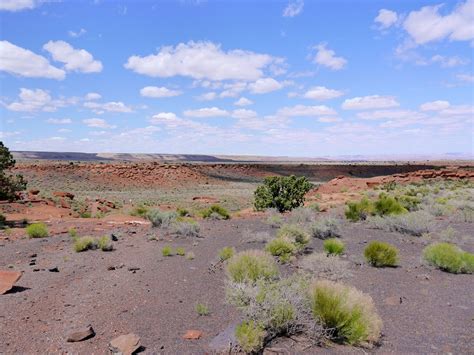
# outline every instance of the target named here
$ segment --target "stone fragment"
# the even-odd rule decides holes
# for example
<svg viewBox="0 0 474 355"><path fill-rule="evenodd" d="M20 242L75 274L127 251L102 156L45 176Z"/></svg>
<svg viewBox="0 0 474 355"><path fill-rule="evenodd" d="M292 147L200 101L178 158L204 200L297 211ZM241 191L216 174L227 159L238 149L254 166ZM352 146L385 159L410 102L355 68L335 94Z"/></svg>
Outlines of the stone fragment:
<svg viewBox="0 0 474 355"><path fill-rule="evenodd" d="M86 340L95 336L95 333L91 325L89 325L85 327L74 331L69 334L67 338L67 342L78 342Z"/></svg>
<svg viewBox="0 0 474 355"><path fill-rule="evenodd" d="M130 355L140 348L140 337L132 333L130 333L125 335L121 335L113 340L109 343L109 347L110 351L114 354Z"/></svg>
<svg viewBox="0 0 474 355"><path fill-rule="evenodd" d="M193 340L199 339L203 334L201 331L197 330L188 330L183 337L184 339Z"/></svg>
<svg viewBox="0 0 474 355"><path fill-rule="evenodd" d="M0 269L0 294L4 294L8 291L12 289L15 283L21 278L22 274L22 272L14 271L1 271Z"/></svg>

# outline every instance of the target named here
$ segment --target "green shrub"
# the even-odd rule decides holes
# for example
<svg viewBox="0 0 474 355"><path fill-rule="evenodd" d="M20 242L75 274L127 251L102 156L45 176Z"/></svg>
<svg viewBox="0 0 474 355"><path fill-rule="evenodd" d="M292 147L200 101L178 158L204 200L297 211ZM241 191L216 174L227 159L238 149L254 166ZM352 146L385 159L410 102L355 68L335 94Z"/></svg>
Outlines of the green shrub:
<svg viewBox="0 0 474 355"><path fill-rule="evenodd" d="M186 254L185 249L181 247L177 247L175 253L176 251L176 255L183 256L187 255Z"/></svg>
<svg viewBox="0 0 474 355"><path fill-rule="evenodd" d="M283 219L282 218L279 214L273 213L271 212L269 216L267 218L266 223L270 225L271 227L276 228L280 227L283 223Z"/></svg>
<svg viewBox="0 0 474 355"><path fill-rule="evenodd" d="M372 217L370 220L372 225L376 228L394 232L398 232L404 234L408 234L414 236L420 236L431 231L434 225L434 218L427 212L422 210L398 215L381 217L379 216Z"/></svg>
<svg viewBox="0 0 474 355"><path fill-rule="evenodd" d="M316 238L323 239L340 237L341 236L339 227L340 223L339 221L333 218L329 217L323 217L312 223L309 228L311 236Z"/></svg>
<svg viewBox="0 0 474 355"><path fill-rule="evenodd" d="M280 238L286 239L292 242L296 247L300 249L304 247L305 245L309 243L310 239L309 235L300 227L296 225L285 224L281 227L277 233L277 237Z"/></svg>
<svg viewBox="0 0 474 355"><path fill-rule="evenodd" d="M219 205L213 205L206 209L202 212L202 216L203 218L222 219L226 220L230 219L230 215L228 211L223 207Z"/></svg>
<svg viewBox="0 0 474 355"><path fill-rule="evenodd" d="M374 213L381 216L388 215L396 215L408 212L395 198L383 193L378 196L380 197L374 203Z"/></svg>
<svg viewBox="0 0 474 355"><path fill-rule="evenodd" d="M172 248L169 246L164 246L161 251L162 252L162 256L166 257L171 256L173 255Z"/></svg>
<svg viewBox="0 0 474 355"><path fill-rule="evenodd" d="M328 239L324 241L323 245L324 249L327 253L328 254L334 255L338 255L342 254L345 250L345 246L343 242L337 239L333 238L332 239Z"/></svg>
<svg viewBox="0 0 474 355"><path fill-rule="evenodd" d="M113 250L113 246L112 241L108 236L102 236L102 237L98 239L97 244L98 248L102 250L103 251L111 251Z"/></svg>
<svg viewBox="0 0 474 355"><path fill-rule="evenodd" d="M149 211L149 208L145 206L141 205L132 209L132 210L130 213L131 216L146 218L147 215Z"/></svg>
<svg viewBox="0 0 474 355"><path fill-rule="evenodd" d="M466 273L470 274L474 273L474 254L464 251L455 245L454 244L444 243L437 243L430 245L423 250L423 258L430 264L444 271L452 273Z"/></svg>
<svg viewBox="0 0 474 355"><path fill-rule="evenodd" d="M186 209L184 208L177 208L177 213L179 217L187 217L191 216L190 212Z"/></svg>
<svg viewBox="0 0 474 355"><path fill-rule="evenodd" d="M219 252L219 258L221 261L225 261L231 258L235 253L235 249L232 247L223 247Z"/></svg>
<svg viewBox="0 0 474 355"><path fill-rule="evenodd" d="M227 274L230 279L235 282L242 282L253 283L260 279L272 279L278 275L278 268L272 256L260 250L249 250L238 253L228 260L226 267Z"/></svg>
<svg viewBox="0 0 474 355"><path fill-rule="evenodd" d="M388 243L377 241L371 241L367 246L364 251L364 255L369 264L376 267L392 266L396 266L398 259L398 249Z"/></svg>
<svg viewBox="0 0 474 355"><path fill-rule="evenodd" d="M6 222L6 217L2 214L0 212L0 228L3 228L5 226Z"/></svg>
<svg viewBox="0 0 474 355"><path fill-rule="evenodd" d="M23 178L23 176L18 174L16 175L11 174L9 171L14 168L16 162L13 157L9 150L1 140L0 143L0 200L9 200L10 202L19 198L17 192L26 189L26 182Z"/></svg>
<svg viewBox="0 0 474 355"><path fill-rule="evenodd" d="M264 341L265 335L265 331L262 326L253 321L247 321L243 322L236 327L235 334L237 340L239 344L243 351L247 353L251 353L256 352L262 349Z"/></svg>
<svg viewBox="0 0 474 355"><path fill-rule="evenodd" d="M195 221L191 219L187 219L186 221L176 222L171 225L171 232L179 236L188 237L199 237L200 235L200 225Z"/></svg>
<svg viewBox="0 0 474 355"><path fill-rule="evenodd" d="M367 198L363 198L360 202L347 202L347 208L345 214L346 218L354 222L361 220L365 220L368 216L372 214L374 209L373 205Z"/></svg>
<svg viewBox="0 0 474 355"><path fill-rule="evenodd" d="M265 178L263 184L258 187L254 193L254 206L256 210L263 210L269 208L275 208L280 212L288 211L303 205L305 194L312 188L312 184L308 182L307 177L297 177L292 175L288 177L279 177L275 176Z"/></svg>
<svg viewBox="0 0 474 355"><path fill-rule="evenodd" d="M172 211L168 212L162 211L155 209L156 210L151 210L146 214L146 218L151 222L153 227L160 227L167 228L169 227L176 221L177 215L176 213Z"/></svg>
<svg viewBox="0 0 474 355"><path fill-rule="evenodd" d="M74 250L77 252L81 252L86 251L90 249L96 249L97 247L97 241L93 238L89 236L83 236L85 237L76 238L74 242Z"/></svg>
<svg viewBox="0 0 474 355"><path fill-rule="evenodd" d="M288 262L292 255L296 254L297 249L293 243L288 240L284 238L276 238L269 242L266 246L266 251L268 251L271 255L279 257L279 260L284 263Z"/></svg>
<svg viewBox="0 0 474 355"><path fill-rule="evenodd" d="M311 293L311 306L314 317L320 321L331 337L336 341L353 345L363 345L369 343L375 343L380 337L382 322L376 311L372 298L352 287L336 283L331 281L323 280L315 283L312 288Z"/></svg>
<svg viewBox="0 0 474 355"><path fill-rule="evenodd" d="M400 195L396 197L397 201L406 209L409 211L413 211L417 209L421 202L421 200L417 197L405 195Z"/></svg>
<svg viewBox="0 0 474 355"><path fill-rule="evenodd" d="M73 227L72 227L68 229L68 233L71 238L76 238L77 236L77 230Z"/></svg>
<svg viewBox="0 0 474 355"><path fill-rule="evenodd" d="M48 237L48 233L47 226L43 223L34 223L32 224L31 224L26 227L26 231L27 235L31 238L41 238Z"/></svg>
<svg viewBox="0 0 474 355"><path fill-rule="evenodd" d="M210 314L210 312L208 306L204 304L200 303L199 303L195 305L195 310L199 316L206 316Z"/></svg>

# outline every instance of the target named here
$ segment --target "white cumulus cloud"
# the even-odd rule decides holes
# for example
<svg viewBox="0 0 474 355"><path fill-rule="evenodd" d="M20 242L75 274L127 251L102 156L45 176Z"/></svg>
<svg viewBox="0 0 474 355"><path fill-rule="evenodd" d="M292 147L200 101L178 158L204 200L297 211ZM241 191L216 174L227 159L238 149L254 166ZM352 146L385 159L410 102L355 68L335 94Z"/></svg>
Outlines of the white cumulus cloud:
<svg viewBox="0 0 474 355"><path fill-rule="evenodd" d="M335 51L327 48L325 43L321 43L315 47L317 51L314 60L314 62L321 65L329 68L333 70L341 70L346 66L347 62L346 58L336 56Z"/></svg>
<svg viewBox="0 0 474 355"><path fill-rule="evenodd" d="M239 106L246 106L254 104L252 103L254 102L244 97L241 97L240 99L234 102L234 105Z"/></svg>
<svg viewBox="0 0 474 355"><path fill-rule="evenodd" d="M86 102L84 103L84 107L91 109L95 112L97 113L101 113L104 111L113 112L128 113L133 111L131 107L128 106L122 102L116 102L112 101L112 102L101 103L95 102Z"/></svg>
<svg viewBox="0 0 474 355"><path fill-rule="evenodd" d="M13 12L25 10L29 10L33 9L38 6L41 2L45 2L44 1L32 0L0 0L0 10Z"/></svg>
<svg viewBox="0 0 474 355"><path fill-rule="evenodd" d="M221 117L228 116L228 112L219 108L215 107L212 107L208 108L203 108L192 110L187 110L183 112L184 115L188 117L200 118L217 117Z"/></svg>
<svg viewBox="0 0 474 355"><path fill-rule="evenodd" d="M65 71L51 65L45 57L38 55L27 49L15 45L7 41L0 41L0 71L4 71L8 73L25 77L40 78L47 78L61 80L65 78Z"/></svg>
<svg viewBox="0 0 474 355"><path fill-rule="evenodd" d="M386 108L390 108L400 106L395 97L391 96L370 95L370 96L359 97L355 97L350 99L346 99L342 104L342 108L346 110L365 110Z"/></svg>
<svg viewBox="0 0 474 355"><path fill-rule="evenodd" d="M182 93L181 91L169 89L165 87L148 86L143 88L140 91L141 96L145 97L156 98L162 98L173 97L181 95Z"/></svg>
<svg viewBox="0 0 474 355"><path fill-rule="evenodd" d="M331 89L322 86L319 86L311 88L303 95L304 98L318 100L327 100L339 97L343 95L344 94L342 91Z"/></svg>
<svg viewBox="0 0 474 355"><path fill-rule="evenodd" d="M278 90L282 88L283 84L272 78L261 78L254 82L249 84L248 87L251 93L258 94L263 94Z"/></svg>
<svg viewBox="0 0 474 355"><path fill-rule="evenodd" d="M384 9L379 10L378 16L373 20L379 25L380 30L381 29L385 29L390 27L396 23L398 19L398 16L396 12L390 10Z"/></svg>
<svg viewBox="0 0 474 355"><path fill-rule="evenodd" d="M116 128L116 126L108 124L104 119L96 118L92 118L88 119L84 119L83 122L85 124L89 127L97 128L108 129Z"/></svg>
<svg viewBox="0 0 474 355"><path fill-rule="evenodd" d="M292 107L283 107L277 111L277 115L289 117L304 116L314 116L331 115L335 115L336 111L333 109L324 105L314 106L297 105Z"/></svg>
<svg viewBox="0 0 474 355"><path fill-rule="evenodd" d="M294 17L298 15L302 12L304 5L304 1L302 0L297 0L293 1L290 1L285 9L284 8L283 15L285 17Z"/></svg>
<svg viewBox="0 0 474 355"><path fill-rule="evenodd" d="M69 71L73 71L85 73L101 72L103 67L101 62L97 60L94 60L93 56L87 51L83 49L74 49L69 43L59 40L61 41L50 41L43 46L44 49L50 53L55 61L65 63L64 68Z"/></svg>
<svg viewBox="0 0 474 355"><path fill-rule="evenodd" d="M423 103L424 104L420 105L420 110L425 111L439 111L447 108L450 107L450 103L448 101L442 100L437 100L435 101Z"/></svg>
<svg viewBox="0 0 474 355"><path fill-rule="evenodd" d="M162 47L157 54L153 54L142 57L135 55L128 58L125 68L132 70L140 74L147 75L153 77L166 77L181 76L190 77L196 79L206 79L215 81L228 80L245 80L249 81L256 80L264 75L264 70L273 65L281 63L281 59L265 54L260 54L248 51L238 49L226 51L222 50L220 46L211 42L195 42L191 41L187 43L180 43L176 47L170 46Z"/></svg>
<svg viewBox="0 0 474 355"><path fill-rule="evenodd" d="M62 119L51 118L47 120L47 123L54 124L64 125L65 124L71 124L72 122L72 120L68 118Z"/></svg>

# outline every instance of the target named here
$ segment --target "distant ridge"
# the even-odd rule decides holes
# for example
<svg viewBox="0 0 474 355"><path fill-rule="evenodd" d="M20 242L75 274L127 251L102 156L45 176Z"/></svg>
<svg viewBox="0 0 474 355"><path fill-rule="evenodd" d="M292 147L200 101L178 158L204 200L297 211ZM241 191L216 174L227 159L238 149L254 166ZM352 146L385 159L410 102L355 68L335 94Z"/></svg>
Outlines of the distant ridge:
<svg viewBox="0 0 474 355"><path fill-rule="evenodd" d="M187 154L123 153L97 153L63 152L23 151L13 151L12 153L15 159L19 161L24 160L49 160L72 161L101 161L105 162L120 161L138 162L143 161L180 162L224 163L229 162L269 162L273 163L284 162L298 162L302 163L321 162L355 162L408 161L441 161L445 160L452 161L472 162L474 159L473 155L462 153L451 153L432 155L348 155L317 157L312 158L308 157L270 156L234 155L217 155Z"/></svg>

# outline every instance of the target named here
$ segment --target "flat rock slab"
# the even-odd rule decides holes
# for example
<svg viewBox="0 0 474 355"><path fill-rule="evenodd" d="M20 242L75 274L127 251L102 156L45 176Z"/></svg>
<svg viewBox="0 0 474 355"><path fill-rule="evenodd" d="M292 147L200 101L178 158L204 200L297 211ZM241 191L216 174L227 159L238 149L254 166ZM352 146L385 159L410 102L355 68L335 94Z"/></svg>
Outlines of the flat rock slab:
<svg viewBox="0 0 474 355"><path fill-rule="evenodd" d="M200 338L203 334L201 331L197 330L188 330L183 337L184 339L191 340L195 340Z"/></svg>
<svg viewBox="0 0 474 355"><path fill-rule="evenodd" d="M12 289L15 283L21 278L22 274L22 272L14 271L0 271L0 294L4 294L8 291Z"/></svg>
<svg viewBox="0 0 474 355"><path fill-rule="evenodd" d="M131 333L124 335L122 335L114 339L109 343L109 347L110 351L114 354L131 355L140 348L140 338L138 335Z"/></svg>
<svg viewBox="0 0 474 355"><path fill-rule="evenodd" d="M96 335L92 327L93 326L88 325L87 327L80 329L76 330L69 334L67 338L67 342L79 342L91 338Z"/></svg>
<svg viewBox="0 0 474 355"><path fill-rule="evenodd" d="M232 349L237 343L235 335L235 331L237 324L230 324L224 331L220 332L217 336L213 338L209 344L210 349L216 352L221 353L229 353Z"/></svg>

